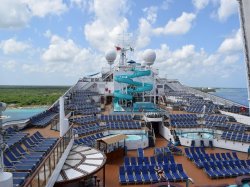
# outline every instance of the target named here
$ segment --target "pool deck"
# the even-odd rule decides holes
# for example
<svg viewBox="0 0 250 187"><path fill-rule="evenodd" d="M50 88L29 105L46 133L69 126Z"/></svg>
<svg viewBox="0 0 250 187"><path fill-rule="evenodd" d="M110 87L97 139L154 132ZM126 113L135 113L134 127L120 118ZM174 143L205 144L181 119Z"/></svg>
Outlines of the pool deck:
<svg viewBox="0 0 250 187"><path fill-rule="evenodd" d="M193 179L195 183L188 185L192 187L197 186L211 185L209 186L224 184L235 184L235 178L217 179L210 179L204 171L196 167L194 163L193 163L184 156L174 156L176 162L182 164L184 169L189 177ZM124 164L124 158L120 157L115 159L112 163L106 164L105 171L106 169L106 187L118 187L122 186L131 187L143 187L150 186L150 184L140 185L120 185L119 180L119 166ZM32 134L38 131L45 137L59 137L59 131L50 130L50 125L46 126L48 127L42 128L30 128L23 131ZM162 147L167 145L168 141L161 136L157 136L156 141L156 147ZM213 153L232 152L231 150L227 150L218 148L211 149L206 147L206 153ZM145 156L152 156L155 148L147 148L143 150ZM107 105L109 106L105 106L105 110L102 114L110 114L112 110L112 105ZM247 153L237 152L238 157L241 159L247 159ZM136 157L137 155L137 151L133 150L128 152L127 156L131 156ZM100 178L103 182L102 175L102 169L97 174L98 178ZM171 111L171 113L187 113L182 111ZM177 183L182 186L186 186L185 182L181 182ZM180 148L184 151L184 147L180 145Z"/></svg>
<svg viewBox="0 0 250 187"><path fill-rule="evenodd" d="M174 156L175 160L177 163L181 163L188 176L194 180L194 184L193 184L188 185L192 187L196 186L209 185L232 184L235 184L235 179L237 178L215 179L210 179L207 175L203 170L196 167L194 163L193 163L184 156ZM119 166L124 164L123 159L124 158L117 158L110 164L106 164L106 187L117 187L121 186L132 187L141 187L150 186L150 184L140 185L120 185L119 180ZM206 148L206 152L211 153L215 153L220 152L218 153L227 152L232 152L231 150L227 150L218 148L210 149L211 148ZM167 142L165 139L159 136L156 140L156 147L161 147L166 146ZM147 156L152 156L153 154L154 148L146 148L148 149L144 149L144 155ZM241 159L245 159L247 158L247 154L245 153L237 152L238 157ZM132 156L136 157L137 155L137 151L128 151L128 155L126 156ZM102 181L102 171L100 171L97 175ZM183 187L186 186L185 182L180 182L175 184L181 184ZM184 148L185 147L181 146L180 147L183 151L184 153Z"/></svg>

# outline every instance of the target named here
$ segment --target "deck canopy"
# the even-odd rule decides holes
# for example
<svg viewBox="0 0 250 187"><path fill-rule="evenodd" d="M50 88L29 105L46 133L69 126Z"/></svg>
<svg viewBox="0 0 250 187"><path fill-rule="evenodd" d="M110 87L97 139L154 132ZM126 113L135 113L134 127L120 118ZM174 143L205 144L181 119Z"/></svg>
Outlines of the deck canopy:
<svg viewBox="0 0 250 187"><path fill-rule="evenodd" d="M98 139L97 140L97 141L105 143L108 145L116 143L127 138L127 136L123 134L115 134L117 135L113 135L105 137Z"/></svg>

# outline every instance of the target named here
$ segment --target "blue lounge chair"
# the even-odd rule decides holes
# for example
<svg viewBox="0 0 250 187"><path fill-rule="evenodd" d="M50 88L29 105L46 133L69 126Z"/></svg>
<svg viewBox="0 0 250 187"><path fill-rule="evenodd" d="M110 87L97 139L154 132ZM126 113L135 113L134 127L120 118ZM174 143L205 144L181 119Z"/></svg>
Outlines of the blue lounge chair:
<svg viewBox="0 0 250 187"><path fill-rule="evenodd" d="M128 180L126 181L130 184L134 184L135 182L134 173L133 175L133 170L132 166L127 166L126 169L127 178Z"/></svg>
<svg viewBox="0 0 250 187"><path fill-rule="evenodd" d="M130 161L129 157L125 157L124 160L124 164L125 166L129 166L130 165Z"/></svg>
<svg viewBox="0 0 250 187"><path fill-rule="evenodd" d="M151 183L151 181L148 171L148 167L146 166L142 166L141 169L142 174L144 181L144 183Z"/></svg>
<svg viewBox="0 0 250 187"><path fill-rule="evenodd" d="M142 184L143 182L142 175L141 174L140 167L138 166L134 166L134 171L136 182L136 184Z"/></svg>
<svg viewBox="0 0 250 187"><path fill-rule="evenodd" d="M150 172L151 181L152 183L156 183L159 182L159 178L158 178L154 169L154 166L148 166L149 174Z"/></svg>
<svg viewBox="0 0 250 187"><path fill-rule="evenodd" d="M176 165L172 165L174 164L170 165L170 170L175 179L175 181L181 181L182 179L180 175L178 173L176 169Z"/></svg>
<svg viewBox="0 0 250 187"><path fill-rule="evenodd" d="M127 184L127 181L125 171L124 166L120 166L119 169L119 182L122 184Z"/></svg>
<svg viewBox="0 0 250 187"><path fill-rule="evenodd" d="M239 159L236 152L232 152L233 157L237 160L239 160Z"/></svg>
<svg viewBox="0 0 250 187"><path fill-rule="evenodd" d="M183 169L182 164L177 164L177 169L179 173L182 178L182 180L187 180L188 178L187 174L185 173Z"/></svg>

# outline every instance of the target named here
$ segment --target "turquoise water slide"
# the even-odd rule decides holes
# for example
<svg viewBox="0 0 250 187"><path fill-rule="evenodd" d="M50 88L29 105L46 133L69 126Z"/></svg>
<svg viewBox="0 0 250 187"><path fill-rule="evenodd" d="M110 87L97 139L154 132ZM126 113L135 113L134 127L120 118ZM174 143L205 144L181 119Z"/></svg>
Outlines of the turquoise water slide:
<svg viewBox="0 0 250 187"><path fill-rule="evenodd" d="M133 80L133 78L145 76L149 76L151 73L151 71L149 70L134 70L134 73L130 75L119 75L115 76L114 80L117 82L121 83L125 83L129 85L135 86L135 88L131 88L127 89L127 94L123 93L122 94L120 90L115 90L114 93L114 107L116 110L123 111L122 107L118 104L119 99L131 100L133 99L132 94L134 93L138 93L147 91L151 91L153 89L153 85L150 83L144 83L136 81Z"/></svg>

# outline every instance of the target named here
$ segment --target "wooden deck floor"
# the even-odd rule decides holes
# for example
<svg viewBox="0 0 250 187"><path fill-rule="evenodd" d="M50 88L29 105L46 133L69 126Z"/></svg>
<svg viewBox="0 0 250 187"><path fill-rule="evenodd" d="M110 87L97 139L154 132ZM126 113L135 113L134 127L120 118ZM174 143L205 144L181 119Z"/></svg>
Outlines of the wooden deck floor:
<svg viewBox="0 0 250 187"><path fill-rule="evenodd" d="M235 178L219 179L210 179L207 175L203 170L197 168L194 163L193 163L184 156L174 156L176 162L182 164L184 169L188 175L190 177L194 180L194 184L190 184L190 186L197 186L208 185L230 184L234 184L235 182ZM106 172L106 187L116 187L123 186L119 184L119 166L124 164L123 163L123 158L116 158L118 159L114 160L112 164L106 164L106 168L105 166ZM166 146L167 142L164 138L160 137L158 137L156 141L156 145L157 147L161 147ZM210 153L221 152L232 152L229 150L222 149L216 148L214 149L206 148L206 152ZM153 148L148 148L144 150L145 157L146 156L152 156L153 154ZM247 158L247 154L238 152L237 154L240 159L245 159ZM124 185L127 187L142 187L151 186L148 184L146 185ZM137 156L137 152L135 151L129 151L127 156ZM102 171L100 171L97 175L103 182L102 175ZM185 182L179 182L180 185L185 186ZM180 148L184 149L184 146Z"/></svg>

